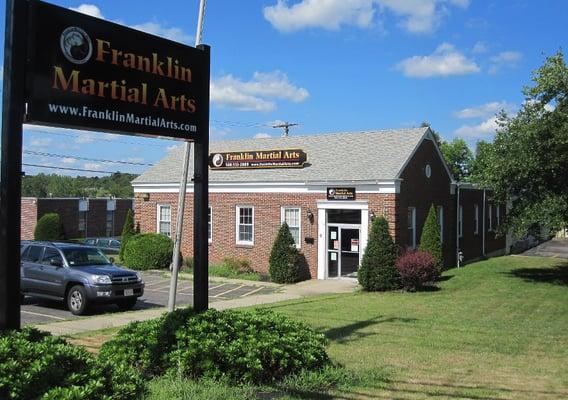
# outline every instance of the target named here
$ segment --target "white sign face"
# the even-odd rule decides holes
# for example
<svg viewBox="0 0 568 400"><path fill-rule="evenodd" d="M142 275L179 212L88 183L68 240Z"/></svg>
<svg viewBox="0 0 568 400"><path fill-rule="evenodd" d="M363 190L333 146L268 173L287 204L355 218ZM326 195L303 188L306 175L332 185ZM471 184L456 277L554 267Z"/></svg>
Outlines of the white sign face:
<svg viewBox="0 0 568 400"><path fill-rule="evenodd" d="M331 255L331 261L337 261L337 253L333 252L329 255Z"/></svg>
<svg viewBox="0 0 568 400"><path fill-rule="evenodd" d="M79 200L79 211L81 212L85 212L89 210L89 204L88 200L86 200L82 199L84 200Z"/></svg>
<svg viewBox="0 0 568 400"><path fill-rule="evenodd" d="M332 231L331 234L331 240L336 240L337 238L337 233L336 231Z"/></svg>

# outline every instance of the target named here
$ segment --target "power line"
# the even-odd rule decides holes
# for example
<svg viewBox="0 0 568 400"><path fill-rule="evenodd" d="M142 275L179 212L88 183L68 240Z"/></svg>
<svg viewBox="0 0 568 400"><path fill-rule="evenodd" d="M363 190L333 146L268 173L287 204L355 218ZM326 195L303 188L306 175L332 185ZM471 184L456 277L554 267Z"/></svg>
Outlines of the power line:
<svg viewBox="0 0 568 400"><path fill-rule="evenodd" d="M43 165L36 164L22 163L23 166L52 169L62 170L77 171L82 172L103 173L108 174L123 173L125 172L115 171L105 171L97 170L85 169L66 167L59 167Z"/></svg>
<svg viewBox="0 0 568 400"><path fill-rule="evenodd" d="M289 135L289 129L290 127L299 125L298 123L294 123L285 122L274 125L272 125L272 128L284 128L284 133L283 131L282 137L288 137Z"/></svg>
<svg viewBox="0 0 568 400"><path fill-rule="evenodd" d="M59 158L70 158L79 160L100 162L107 163L112 163L129 165L142 166L153 166L153 164L147 163L133 162L113 160L109 160L92 158L80 157L68 155L64 155L51 153L34 151L30 150L24 150L23 153L28 154L48 157Z"/></svg>

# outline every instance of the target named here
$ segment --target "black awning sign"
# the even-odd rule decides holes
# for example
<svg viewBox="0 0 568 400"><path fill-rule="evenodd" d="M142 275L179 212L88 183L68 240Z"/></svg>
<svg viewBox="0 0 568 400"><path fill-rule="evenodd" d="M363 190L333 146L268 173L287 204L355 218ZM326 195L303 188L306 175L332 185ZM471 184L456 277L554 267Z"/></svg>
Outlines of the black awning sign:
<svg viewBox="0 0 568 400"><path fill-rule="evenodd" d="M300 149L282 149L278 150L267 150L253 151L231 152L222 152L212 153L209 158L209 164L211 169L251 169L274 168L303 168L307 160L307 156L305 152Z"/></svg>
<svg viewBox="0 0 568 400"><path fill-rule="evenodd" d="M354 187L333 187L331 188L327 188L327 200L340 200L344 201L347 200L356 200L356 192Z"/></svg>
<svg viewBox="0 0 568 400"><path fill-rule="evenodd" d="M208 52L148 34L123 26L39 1L30 1L30 37L29 58L27 70L28 87L26 123L56 126L121 133L140 134L194 140L203 132L208 132L203 128L204 114L209 112L208 96L209 92L209 56Z"/></svg>

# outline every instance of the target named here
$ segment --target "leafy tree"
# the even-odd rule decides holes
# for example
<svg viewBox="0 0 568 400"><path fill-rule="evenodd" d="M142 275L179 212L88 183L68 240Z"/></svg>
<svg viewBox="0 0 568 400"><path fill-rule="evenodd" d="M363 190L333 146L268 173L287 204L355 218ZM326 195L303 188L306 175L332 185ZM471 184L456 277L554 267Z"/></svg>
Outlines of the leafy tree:
<svg viewBox="0 0 568 400"><path fill-rule="evenodd" d="M568 224L568 72L563 53L559 52L545 60L544 64L533 73L533 86L522 89L526 99L518 115L510 116L503 112L498 115L498 127L494 142L483 146L481 159L476 163L475 180L493 188L496 199L501 200L510 199L512 207L502 228L512 227L517 235L523 234L529 227L539 224L553 230L557 229Z"/></svg>
<svg viewBox="0 0 568 400"><path fill-rule="evenodd" d="M368 243L358 273L358 280L365 291L382 291L396 289L399 285L399 278L398 273L395 267L396 255L396 250L395 245L389 232L388 223L384 217L377 217L373 221Z"/></svg>
<svg viewBox="0 0 568 400"><path fill-rule="evenodd" d="M56 213L47 213L40 218L37 223L34 232L34 240L49 241L55 241L60 240L64 238L64 234L62 222L58 214Z"/></svg>
<svg viewBox="0 0 568 400"><path fill-rule="evenodd" d="M420 240L419 250L426 252L432 255L439 269L443 266L443 257L441 240L440 235L440 227L437 220L436 211L433 205L431 205L422 232Z"/></svg>
<svg viewBox="0 0 568 400"><path fill-rule="evenodd" d="M274 242L269 259L269 273L272 281L278 283L293 283L300 280L300 272L298 252L286 221L281 226Z"/></svg>
<svg viewBox="0 0 568 400"><path fill-rule="evenodd" d="M130 208L127 213L123 227L121 239L121 245L119 253L119 257L122 259L126 245L129 239L136 234L134 223L133 214Z"/></svg>

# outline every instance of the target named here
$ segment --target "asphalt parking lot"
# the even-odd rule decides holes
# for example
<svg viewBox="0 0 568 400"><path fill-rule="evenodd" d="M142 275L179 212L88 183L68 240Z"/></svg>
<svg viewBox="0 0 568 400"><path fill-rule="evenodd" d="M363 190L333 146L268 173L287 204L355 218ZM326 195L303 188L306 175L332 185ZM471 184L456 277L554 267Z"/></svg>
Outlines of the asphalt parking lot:
<svg viewBox="0 0 568 400"><path fill-rule="evenodd" d="M48 323L79 318L67 310L63 302L52 301L29 297L25 298L21 310L21 320L22 326ZM276 287L258 285L253 282L249 283L239 283L214 281L214 277L209 283L209 301L212 302L245 297L253 295L268 294L274 293L277 289ZM158 272L143 272L143 277L145 284L144 294L138 301L133 310L137 310L167 306L170 280ZM189 280L178 280L178 287L176 305L191 305L193 298L193 282ZM89 315L120 312L117 306L110 304L105 305L94 305L90 310Z"/></svg>

